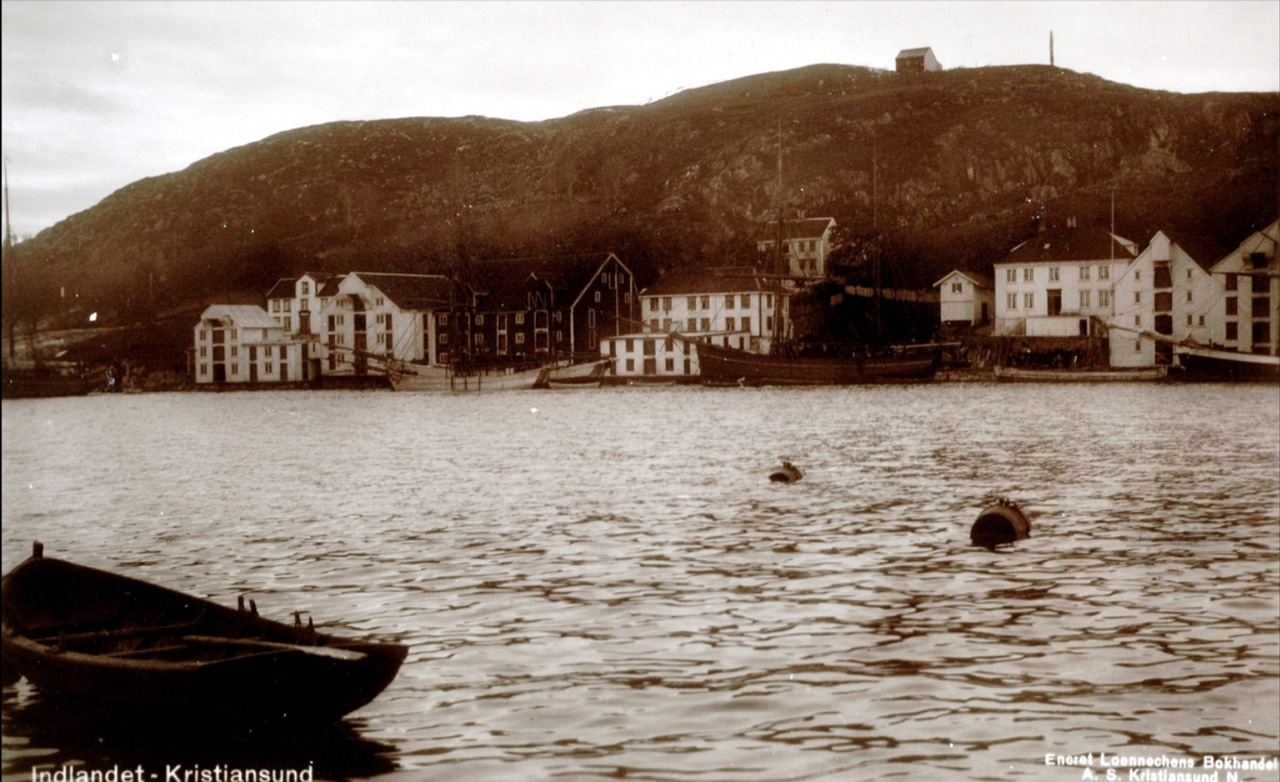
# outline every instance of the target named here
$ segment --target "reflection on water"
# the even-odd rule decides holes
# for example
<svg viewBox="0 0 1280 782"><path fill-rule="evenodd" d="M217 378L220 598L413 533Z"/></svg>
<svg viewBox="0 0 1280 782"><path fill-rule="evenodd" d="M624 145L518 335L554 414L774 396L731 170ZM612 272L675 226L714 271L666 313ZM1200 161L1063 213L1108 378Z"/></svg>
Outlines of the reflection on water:
<svg viewBox="0 0 1280 782"><path fill-rule="evenodd" d="M315 764L316 778L567 779L1079 779L1044 764L1044 754L1273 755L1280 740L1280 420L1273 388L1240 386L1026 387L945 386L790 390L633 389L499 393L464 397L379 393L171 394L4 403L4 570L10 569L39 537L49 554L132 574L230 604L245 593L272 619L305 609L330 631L384 635L412 646L400 676L381 697L329 733L255 745L194 737L180 745L135 743L139 730L101 740L49 713L26 683L4 691L4 778L29 778L30 763L171 763L180 752L205 764ZM991 552L969 545L969 523L994 496L1017 500L1032 518L1032 538ZM780 455L802 467L806 478L790 486L767 480Z"/></svg>

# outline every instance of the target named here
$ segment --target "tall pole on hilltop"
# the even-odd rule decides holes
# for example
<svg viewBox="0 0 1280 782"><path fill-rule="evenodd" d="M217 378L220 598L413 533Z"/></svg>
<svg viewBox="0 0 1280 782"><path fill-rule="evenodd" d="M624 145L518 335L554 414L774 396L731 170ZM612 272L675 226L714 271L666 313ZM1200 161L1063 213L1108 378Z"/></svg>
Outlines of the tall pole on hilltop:
<svg viewBox="0 0 1280 782"><path fill-rule="evenodd" d="M1054 67L1054 50L1053 33L1054 32L1050 31L1049 41L1050 51L1050 63L1051 67Z"/></svg>

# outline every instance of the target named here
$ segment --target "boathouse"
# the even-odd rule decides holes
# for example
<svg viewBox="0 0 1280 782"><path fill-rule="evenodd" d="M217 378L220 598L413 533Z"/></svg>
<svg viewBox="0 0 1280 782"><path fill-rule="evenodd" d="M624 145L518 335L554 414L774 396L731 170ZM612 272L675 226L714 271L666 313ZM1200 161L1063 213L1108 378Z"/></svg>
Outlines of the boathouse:
<svg viewBox="0 0 1280 782"><path fill-rule="evenodd" d="M902 74L941 71L942 67L934 55L930 47L906 49L899 52L895 60L896 72Z"/></svg>

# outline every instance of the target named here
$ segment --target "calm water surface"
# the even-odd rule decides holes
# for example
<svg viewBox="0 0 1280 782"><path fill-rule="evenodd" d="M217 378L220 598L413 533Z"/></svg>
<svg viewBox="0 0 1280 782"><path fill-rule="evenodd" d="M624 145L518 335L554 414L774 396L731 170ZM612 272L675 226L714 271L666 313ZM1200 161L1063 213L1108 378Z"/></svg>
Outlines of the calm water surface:
<svg viewBox="0 0 1280 782"><path fill-rule="evenodd" d="M304 609L329 631L392 637L412 646L402 672L382 696L337 726L304 736L152 737L86 727L24 682L3 691L3 779L22 780L70 761L82 769L189 764L311 769L322 779L541 780L1081 779L1081 770L1046 766L1045 754L1185 758L1280 755L1280 412L1275 387L1144 385L1101 387L948 385L799 390L633 389L496 393L476 396L327 392L145 395L3 402L3 569L8 572L40 538L48 555L127 573L232 605L244 593L273 619ZM969 546L968 529L984 502L1000 495L1019 501L1032 517L1033 537L995 553ZM796 485L770 484L766 475L783 455L807 471ZM1279 779L1277 772L1246 771L1241 780Z"/></svg>

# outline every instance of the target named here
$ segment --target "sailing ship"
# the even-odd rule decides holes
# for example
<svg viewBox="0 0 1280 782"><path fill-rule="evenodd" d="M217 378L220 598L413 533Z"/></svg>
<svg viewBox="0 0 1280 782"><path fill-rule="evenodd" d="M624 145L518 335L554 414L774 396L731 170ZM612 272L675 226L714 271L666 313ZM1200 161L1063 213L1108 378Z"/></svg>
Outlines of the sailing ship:
<svg viewBox="0 0 1280 782"><path fill-rule="evenodd" d="M845 385L926 381L932 379L941 362L941 346L936 344L884 346L876 344L823 346L817 349L792 344L776 336L770 342L768 353L758 353L695 340L702 384L751 386L772 385ZM775 246L778 273L771 276L775 283L773 320L776 335L782 332L782 281L788 278L789 267L784 248L784 231L781 207L775 205L777 234ZM880 338L880 255L877 251L875 255L876 340ZM781 132L779 128L778 179L774 197L780 197L782 187Z"/></svg>
<svg viewBox="0 0 1280 782"><path fill-rule="evenodd" d="M1202 347L1181 345L1174 348L1175 359L1178 363L1178 377L1190 381L1256 382L1280 383L1280 356L1254 354Z"/></svg>
<svg viewBox="0 0 1280 782"><path fill-rule="evenodd" d="M1102 369L1073 369L1031 368L996 366L994 372L997 380L1003 382L1065 382L1086 383L1109 382L1136 382L1164 380L1167 376L1168 367L1164 366Z"/></svg>

